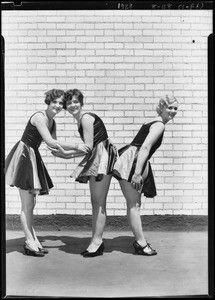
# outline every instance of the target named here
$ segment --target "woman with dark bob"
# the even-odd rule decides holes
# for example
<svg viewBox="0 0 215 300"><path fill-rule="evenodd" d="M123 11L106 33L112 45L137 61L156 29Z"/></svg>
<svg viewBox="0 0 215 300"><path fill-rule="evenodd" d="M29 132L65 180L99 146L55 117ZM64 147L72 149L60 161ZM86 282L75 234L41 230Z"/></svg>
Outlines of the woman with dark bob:
<svg viewBox="0 0 215 300"><path fill-rule="evenodd" d="M156 188L152 171L151 166L149 161L154 152L158 149L162 142L163 136L165 129L165 124L174 118L177 112L178 106L178 102L175 97L167 95L161 98L156 109L157 113L156 117L144 123L134 138L132 142L119 150L119 157L114 167L113 174L119 181L122 191L127 203L127 215L130 226L135 238L133 246L136 254L149 256L158 254L157 252L151 248L149 243L145 239L143 232L140 214L141 198L141 194L147 197L152 198L156 196Z"/></svg>
<svg viewBox="0 0 215 300"><path fill-rule="evenodd" d="M69 90L65 93L64 102L65 108L76 120L80 136L83 141L91 150L79 164L73 172L71 176L77 181L81 183L89 183L92 207L92 236L91 241L87 249L82 252L83 257L93 257L103 254L104 246L102 239L102 237L106 221L106 201L111 179L111 174L117 155L117 150L109 138L103 121L94 113L81 111L84 105L82 92L77 89ZM66 151L59 147L58 151L53 151L54 155L64 158L71 158L75 155L70 151Z"/></svg>
<svg viewBox="0 0 215 300"><path fill-rule="evenodd" d="M26 240L24 246L25 254L40 257L41 257L48 253L47 249L43 248L36 235L33 225L33 213L36 202L36 194L44 195L49 193L49 189L53 187L53 184L44 164L38 149L43 141L50 147L55 148L59 144L66 149L73 150L76 155L84 155L87 151L88 148L84 145L70 145L56 140L56 124L53 118L63 109L63 102L64 90L53 89L45 92L45 102L47 106L46 110L36 112L30 117L20 141L16 143L8 155L5 163L6 183L11 186L16 186L19 190L21 201L21 220Z"/></svg>

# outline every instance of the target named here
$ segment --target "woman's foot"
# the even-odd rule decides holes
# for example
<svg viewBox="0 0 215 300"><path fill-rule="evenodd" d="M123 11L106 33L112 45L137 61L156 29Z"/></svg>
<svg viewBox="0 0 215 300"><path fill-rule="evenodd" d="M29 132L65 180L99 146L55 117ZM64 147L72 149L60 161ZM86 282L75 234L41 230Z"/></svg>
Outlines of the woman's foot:
<svg viewBox="0 0 215 300"><path fill-rule="evenodd" d="M24 250L26 255L30 256L43 257L45 254L39 251L40 250L36 247L35 246L31 247L32 246L28 244L30 243L25 242L25 244L23 246Z"/></svg>
<svg viewBox="0 0 215 300"><path fill-rule="evenodd" d="M43 247L40 242L36 236L35 234L35 243L38 248L39 251L45 254L49 253L49 251L47 249L43 248Z"/></svg>
<svg viewBox="0 0 215 300"><path fill-rule="evenodd" d="M156 250L153 250L150 245L150 244L146 242L146 245L144 246L140 245L136 240L133 244L135 250L135 254L148 256L157 255L157 254Z"/></svg>
<svg viewBox="0 0 215 300"><path fill-rule="evenodd" d="M91 241L90 246L89 244L88 248L81 252L81 256L82 255L86 252L96 252L99 247L102 243L102 241L96 243L93 241Z"/></svg>
<svg viewBox="0 0 215 300"><path fill-rule="evenodd" d="M85 250L81 253L83 256L84 257L93 257L101 255L103 255L104 247L104 243L102 242L99 246L94 244L93 242L90 246L89 246L87 250ZM92 245L93 244L95 245Z"/></svg>
<svg viewBox="0 0 215 300"><path fill-rule="evenodd" d="M43 248L38 247L39 251L45 254L48 254L49 252L47 249L42 247Z"/></svg>

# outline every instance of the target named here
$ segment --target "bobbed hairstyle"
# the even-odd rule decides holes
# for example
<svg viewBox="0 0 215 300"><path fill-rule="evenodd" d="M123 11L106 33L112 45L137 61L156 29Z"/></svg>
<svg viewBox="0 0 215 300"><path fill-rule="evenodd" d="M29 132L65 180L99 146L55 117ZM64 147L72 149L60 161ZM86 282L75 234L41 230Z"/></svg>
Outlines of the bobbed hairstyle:
<svg viewBox="0 0 215 300"><path fill-rule="evenodd" d="M83 100L84 97L81 91L77 89L69 89L71 90L67 90L64 94L63 104L63 108L65 109L67 108L66 105L67 101L72 100L73 96L77 96L76 97L80 103L82 107L84 105Z"/></svg>
<svg viewBox="0 0 215 300"><path fill-rule="evenodd" d="M156 110L159 116L160 115L161 115L162 112L164 107L168 107L169 105L175 103L173 102L177 102L178 104L178 100L172 95L166 95L162 97L161 97L157 106L156 105Z"/></svg>
<svg viewBox="0 0 215 300"><path fill-rule="evenodd" d="M59 98L64 95L64 91L59 89L52 89L48 91L45 94L45 98L44 102L48 105L53 101L58 98Z"/></svg>

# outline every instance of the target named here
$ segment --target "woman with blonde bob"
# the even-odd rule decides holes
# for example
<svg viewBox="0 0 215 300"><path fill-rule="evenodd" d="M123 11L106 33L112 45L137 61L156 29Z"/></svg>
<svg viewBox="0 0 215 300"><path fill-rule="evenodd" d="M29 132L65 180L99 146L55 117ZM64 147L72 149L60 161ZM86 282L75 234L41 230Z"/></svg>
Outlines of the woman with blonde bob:
<svg viewBox="0 0 215 300"><path fill-rule="evenodd" d="M134 247L136 254L149 256L158 254L157 252L151 248L149 243L146 240L143 233L141 219L140 215L141 197L142 194L147 197L152 198L157 195L156 188L152 171L151 166L149 161L154 152L160 147L165 129L165 124L174 118L177 112L178 106L178 102L175 97L167 95L161 98L156 108L157 116L151 120L144 123L134 138L132 142L119 150L119 157L114 167L113 176L118 179L122 191L127 203L127 215L130 226L135 238Z"/></svg>

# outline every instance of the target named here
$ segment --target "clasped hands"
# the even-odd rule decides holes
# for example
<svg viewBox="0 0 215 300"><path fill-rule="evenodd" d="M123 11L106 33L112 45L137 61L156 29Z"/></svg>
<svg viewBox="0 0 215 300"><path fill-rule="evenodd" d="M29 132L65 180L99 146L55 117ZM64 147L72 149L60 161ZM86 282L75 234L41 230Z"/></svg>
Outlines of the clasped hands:
<svg viewBox="0 0 215 300"><path fill-rule="evenodd" d="M51 152L54 156L62 158L68 158L66 159L78 157L82 156L86 154L90 151L90 148L85 144L79 144L77 148L77 150L69 150L69 151L64 149L58 144L57 143L56 148L54 148L47 146L50 151L51 149Z"/></svg>
<svg viewBox="0 0 215 300"><path fill-rule="evenodd" d="M132 177L131 182L132 187L138 191L139 192L141 192L140 189L144 181L142 176L143 175L134 173Z"/></svg>

